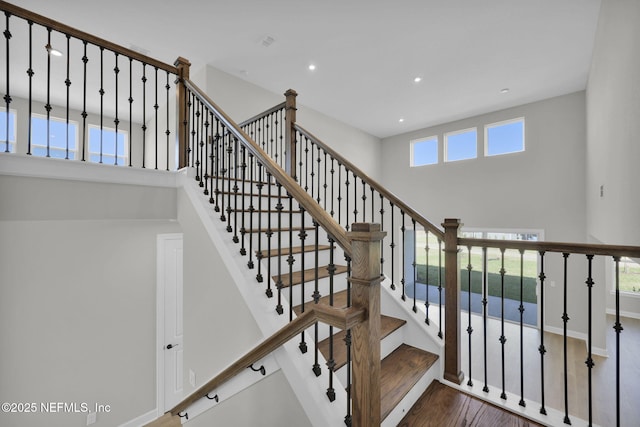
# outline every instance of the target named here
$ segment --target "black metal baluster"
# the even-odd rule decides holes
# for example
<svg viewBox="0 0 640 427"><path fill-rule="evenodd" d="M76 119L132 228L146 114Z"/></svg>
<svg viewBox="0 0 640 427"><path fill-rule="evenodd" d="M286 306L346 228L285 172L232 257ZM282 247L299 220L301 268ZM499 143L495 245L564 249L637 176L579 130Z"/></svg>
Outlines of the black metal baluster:
<svg viewBox="0 0 640 427"><path fill-rule="evenodd" d="M10 18L11 14L9 12L5 11L6 22L5 27L5 31L3 32L6 42L6 93L4 97L5 104L6 108L6 131L5 152L10 152L9 145L9 132L10 126L9 122L10 108L10 104L12 100L10 94L10 40L12 36L10 29Z"/></svg>
<svg viewBox="0 0 640 427"><path fill-rule="evenodd" d="M405 281L406 259L406 242L405 233L406 229L405 224L405 212L402 210L400 210L402 218L401 234L402 246L402 270L401 268L402 274L401 279L402 293L401 298L404 302L406 299L405 291L405 287L406 279Z"/></svg>
<svg viewBox="0 0 640 427"><path fill-rule="evenodd" d="M345 216L346 214L345 222L345 230L348 232L350 228L349 213L349 202L350 198L349 193L349 188L350 184L349 177L350 171L345 167L346 178L345 185Z"/></svg>
<svg viewBox="0 0 640 427"><path fill-rule="evenodd" d="M271 238L273 234L272 226L271 209L272 191L271 178L271 174L265 167L266 173L268 190L267 223L267 234L266 232L267 241L267 288L265 292L270 299L273 295L271 287L272 276L271 273L271 261L273 257L271 255Z"/></svg>
<svg viewBox="0 0 640 427"><path fill-rule="evenodd" d="M155 165L154 169L157 170L158 168L158 124L159 126L158 119L158 111L159 107L158 102L158 67L154 67L155 71L155 100L153 108L154 108L155 122ZM202 140L200 144L204 144ZM202 159L202 160L204 164L204 159Z"/></svg>
<svg viewBox="0 0 640 427"><path fill-rule="evenodd" d="M342 166L340 162L338 160L338 195L337 199L338 203L337 221L340 225L342 222L341 212L342 190Z"/></svg>
<svg viewBox="0 0 640 427"><path fill-rule="evenodd" d="M371 198L371 223L372 223L376 222L374 220L375 211L374 206L375 201L374 194L374 189L371 185L370 187L371 195L370 200ZM382 224L382 221L379 222Z"/></svg>
<svg viewBox="0 0 640 427"><path fill-rule="evenodd" d="M332 403L335 399L335 390L333 386L333 381L335 365L334 354L334 339L333 326L329 325L329 358L327 361L327 365L329 373L329 385L326 392L327 396ZM328 237L329 247L329 263L328 267L329 277L329 305L334 306L334 274L336 268L334 262L334 245L335 241L330 234Z"/></svg>
<svg viewBox="0 0 640 427"><path fill-rule="evenodd" d="M384 224L384 212L385 214L384 205L384 199L382 194L379 194L380 200L380 219L381 231L385 231ZM381 258L380 259L381 272L380 276L384 278L384 240L380 242L380 250L381 248L380 254Z"/></svg>
<svg viewBox="0 0 640 427"><path fill-rule="evenodd" d="M50 114L52 107L50 103L51 77L51 53L47 51L47 88L46 103L44 107L46 111L47 130L46 135L46 157L50 157ZM50 50L51 34L52 28L47 28L47 33L49 50ZM9 36L7 40L7 53L8 51L8 40L11 35L9 32ZM7 108L7 115L9 114L9 109ZM8 20L8 14L7 16L7 22ZM7 102L7 107L9 104ZM7 87L7 91L9 90Z"/></svg>
<svg viewBox="0 0 640 427"><path fill-rule="evenodd" d="M214 160L213 164L215 165L211 175L215 176L215 191L213 188L213 181L212 184L212 197L215 193L215 203L214 212L220 212L220 198L221 192L220 185L221 163L222 160L220 154L220 146L222 139L220 132L220 122L218 118L214 117L216 125L216 132L213 141L212 151L214 156ZM212 199L209 201L213 203ZM224 199L224 196L221 198Z"/></svg>
<svg viewBox="0 0 640 427"><path fill-rule="evenodd" d="M487 393L489 392L488 379L487 339L488 297L488 266L487 247L482 247L482 269L483 273L482 284L482 299L483 311L482 315L483 319L483 353L484 375L484 384L483 391Z"/></svg>
<svg viewBox="0 0 640 427"><path fill-rule="evenodd" d="M318 304L321 296L319 292L319 224L313 219L314 233L314 289L313 296L314 304ZM314 344L314 363L312 370L316 376L320 376L321 372L321 368L319 364L318 334L319 335L318 325L317 321L314 326L315 333L314 336L315 343Z"/></svg>
<svg viewBox="0 0 640 427"><path fill-rule="evenodd" d="M233 180L233 197L234 202L232 212L233 210L233 227L232 229L234 234L232 240L235 243L239 243L238 232L238 200L239 190L238 183L239 179L238 174L239 167L238 162L238 154L239 150L238 147L239 141L235 136L233 139L233 164L234 174L233 179L230 176L230 186ZM231 219L231 211L229 211L229 222ZM230 165L231 163L231 157L230 159ZM231 206L229 203L229 209Z"/></svg>
<svg viewBox="0 0 640 427"><path fill-rule="evenodd" d="M291 193L287 192L287 196L289 201L288 206L288 219L289 249L288 247L289 254L287 258L287 263L289 267L289 320L292 321L293 319L293 267L295 260L293 253L293 225L292 227L293 219L293 198ZM304 271L302 271L302 282L304 282Z"/></svg>
<svg viewBox="0 0 640 427"><path fill-rule="evenodd" d="M412 217L413 231L413 258L412 262L413 276L413 305L412 310L417 314L416 293L417 271L417 242L416 221Z"/></svg>
<svg viewBox="0 0 640 427"><path fill-rule="evenodd" d="M539 275L540 285L540 325L539 327L540 343L538 350L540 354L541 370L541 402L540 413L546 416L547 412L545 406L545 394L544 357L546 350L544 343L544 304L545 300L544 295L544 282L546 278L544 266L544 261L545 251L540 251L540 271Z"/></svg>
<svg viewBox="0 0 640 427"><path fill-rule="evenodd" d="M353 186L354 194L354 209L353 214L354 212L354 218L353 223L357 222L357 216L358 212L357 207L357 203L358 199L357 194L357 177L354 172L353 176L354 178Z"/></svg>
<svg viewBox="0 0 640 427"><path fill-rule="evenodd" d="M320 146L317 146L317 155L316 159L317 167L317 186L316 201L319 205L321 201L320 195L321 193L321 155L320 150L321 150Z"/></svg>
<svg viewBox="0 0 640 427"><path fill-rule="evenodd" d="M262 180L262 164L257 160L257 182L256 186L258 190L258 213L256 229L257 229L257 250L256 257L258 266L257 271L256 279L258 283L262 283L264 279L262 273L262 260L264 257L262 246L262 215L263 211L262 206L263 190L264 184ZM268 211L266 215L270 215ZM266 254L268 258L270 254Z"/></svg>
<svg viewBox="0 0 640 427"><path fill-rule="evenodd" d="M204 185L203 193L205 196L210 194L209 191L209 185L211 178L208 172L210 167L209 162L210 158L209 151L210 140L209 131L209 119L210 115L208 109L203 109L204 121L204 132L203 134L205 143L204 144L204 155L202 159L203 161L203 175L201 183Z"/></svg>
<svg viewBox="0 0 640 427"><path fill-rule="evenodd" d="M82 145L82 161L86 161L87 135L86 123L87 113L86 109L87 93L87 65L88 61L87 52L87 41L83 41L83 55L82 59L83 65L83 110L81 114L83 118Z"/></svg>
<svg viewBox="0 0 640 427"><path fill-rule="evenodd" d="M327 157L327 153L328 152L324 151L324 175L323 188L324 192L323 201L323 208L326 212L327 208L327 199L328 177L327 170L328 166Z"/></svg>
<svg viewBox="0 0 640 427"><path fill-rule="evenodd" d="M190 123L191 131L191 140L189 146L189 152L191 156L190 166L196 168L196 175L197 173L197 165L196 163L197 159L195 158L197 150L196 147L196 141L195 137L197 124L196 123L196 117L195 115L197 111L196 103L197 101L194 94L190 92L191 97L190 98L189 105L191 113L191 119Z"/></svg>
<svg viewBox="0 0 640 427"><path fill-rule="evenodd" d="M305 243L307 235L305 228L305 209L299 204L299 209L301 216L301 228L299 234L301 249L300 253L301 267L301 271L304 272L305 270ZM305 300L305 287L306 281L303 272L303 279L301 285L301 312L304 313L306 301ZM302 353L306 353L308 349L307 344L305 340L305 333L304 330L301 334L301 341L299 345L299 348ZM293 303L291 300L291 306Z"/></svg>
<svg viewBox="0 0 640 427"><path fill-rule="evenodd" d="M129 106L129 135L128 142L129 142L128 146L129 150L128 149L129 157L129 167L132 167L132 159L133 155L132 151L133 129L133 125L132 108L134 100L132 96L133 77L132 73L132 69L133 59L129 57L129 96L128 100ZM184 158L188 159L187 157Z"/></svg>
<svg viewBox="0 0 640 427"><path fill-rule="evenodd" d="M166 83L165 87L166 91L166 132L165 130L166 138L166 170L169 171L170 143L170 134L169 109L169 93L170 89L169 78L169 73L167 70L166 75ZM207 139L207 143L209 143L209 139ZM176 164L178 161L176 158Z"/></svg>
<svg viewBox="0 0 640 427"><path fill-rule="evenodd" d="M115 79L115 116L114 120L115 130L115 146L114 155L115 153L114 165L118 165L118 127L119 123L118 110L118 78L120 70L118 66L118 60L119 54L115 52L115 65L114 69Z"/></svg>
<svg viewBox="0 0 640 427"><path fill-rule="evenodd" d="M345 423L348 427L352 426L351 406L351 346L352 342L351 329L347 329L344 340L346 347L346 367L347 383L346 387L347 397L347 413L345 417ZM345 259L347 263L347 307L351 307L351 258L345 253Z"/></svg>
<svg viewBox="0 0 640 427"><path fill-rule="evenodd" d="M592 356L592 290L594 283L592 272L592 263L594 255L590 254L586 255L588 262L588 276L586 282L588 290L588 326L587 347L588 353L585 363L588 369L588 421L590 427L593 423L592 386L592 373L594 365L595 365Z"/></svg>
<svg viewBox="0 0 640 427"><path fill-rule="evenodd" d="M227 178L228 166L226 163L226 145L229 138L226 129L223 124L221 127L221 135L222 135L219 148L218 148L220 156L219 165L220 163L220 188L221 186L220 195L221 193L220 202L220 218L222 222L226 222L227 218L226 215L227 211L225 207L225 182L227 182Z"/></svg>
<svg viewBox="0 0 640 427"><path fill-rule="evenodd" d="M438 287L439 309L439 328L438 337L442 339L443 338L442 325L442 316L443 312L442 293L443 289L442 282L442 239L438 237Z"/></svg>
<svg viewBox="0 0 640 427"><path fill-rule="evenodd" d="M507 340L504 333L504 279L506 272L504 265L505 249L500 247L501 257L501 267L500 271L501 281L501 335L499 341L501 344L501 358L502 380L502 392L500 398L506 400L507 398L505 390L505 345Z"/></svg>
<svg viewBox="0 0 640 427"><path fill-rule="evenodd" d="M309 187L308 183L309 179L309 160L308 156L309 150L309 140L306 136L305 139L305 159L304 163L305 167L305 171L304 175L305 179L305 187L304 185L305 192L308 192ZM301 184L302 180L300 180Z"/></svg>
<svg viewBox="0 0 640 427"><path fill-rule="evenodd" d="M278 300L276 308L276 312L281 315L283 314L282 299L281 295L283 286L282 277L281 265L282 249L282 214L283 206L281 202L282 193L281 192L282 187L281 183L277 182L276 184L278 189L278 202L276 207L277 213L277 236L278 234L277 243L277 275L278 279L276 284L278 296Z"/></svg>
<svg viewBox="0 0 640 427"><path fill-rule="evenodd" d="M620 401L621 397L620 388L620 334L624 328L622 326L620 322L620 291L619 287L620 283L619 270L620 256L614 256L613 258L615 265L615 323L613 328L616 335L616 410L616 426L618 427L621 425L620 408Z"/></svg>
<svg viewBox="0 0 640 427"><path fill-rule="evenodd" d="M104 94L105 94L103 81L104 73L104 62L103 58L104 48L100 46L100 87L99 91L100 99L100 144L99 163L102 164L103 162L103 135L104 105Z"/></svg>
<svg viewBox="0 0 640 427"><path fill-rule="evenodd" d="M66 91L66 139L65 159L69 159L69 136L70 138L69 129L69 118L70 110L69 106L70 100L70 88L71 84L70 77L70 58L71 54L70 49L70 35L66 35L66 41L67 39L66 48L67 52L66 61L66 80L65 78Z"/></svg>
<svg viewBox="0 0 640 427"><path fill-rule="evenodd" d="M520 303L519 307L520 317L520 378L521 398L519 402L519 406L525 407L526 405L524 398L524 312L525 310L523 302L524 276L524 249L519 249L520 257Z"/></svg>
<svg viewBox="0 0 640 427"><path fill-rule="evenodd" d="M425 287L426 291L425 298L425 323L430 326L429 312L429 308L430 304L429 299L429 249L430 251L429 244L429 231L424 229L425 233Z"/></svg>
<svg viewBox="0 0 640 427"><path fill-rule="evenodd" d="M246 236L245 217L247 213L245 203L247 197L246 186L246 170L247 166L246 161L246 150L244 144L241 147L241 182L242 182L241 187L242 192L241 203L241 222L240 226L241 244L240 254L244 256L246 255L245 238ZM252 216L252 212L249 209L249 215ZM236 207L236 213L237 211L237 205Z"/></svg>
<svg viewBox="0 0 640 427"><path fill-rule="evenodd" d="M234 152L232 144L231 134L227 132L228 133L227 140L227 150L226 148L227 156L227 180L226 178L227 186L227 205L226 209L227 217L227 221L226 232L233 232L233 227L231 226L232 218L232 193L235 199L235 194L232 187L232 178L233 160L232 156Z"/></svg>
<svg viewBox="0 0 640 427"><path fill-rule="evenodd" d="M315 194L314 177L315 179L315 151L314 146L315 148L315 144L312 140L311 145L311 171L310 175L311 183L311 192L310 194L312 199L314 198Z"/></svg>
<svg viewBox="0 0 640 427"><path fill-rule="evenodd" d="M254 184L259 185L255 183L255 162L253 154L250 151L249 156L250 167L249 165L250 176L249 180L250 184L249 186L250 190L249 192L250 196L249 212L249 260L247 264L249 269L254 269L253 255L254 257L253 244L253 236L250 232L253 230L254 224L254 218L255 210L254 206L253 187ZM258 216L262 215L258 211ZM244 233L243 235L243 243L244 241ZM247 230L244 231L247 233ZM243 150L244 152L244 145Z"/></svg>
<svg viewBox="0 0 640 427"><path fill-rule="evenodd" d="M331 195L330 210L330 214L333 219L335 213L334 208L335 185L335 168L334 166L335 160L332 156L331 159L331 167L330 171L331 177Z"/></svg>
<svg viewBox="0 0 640 427"><path fill-rule="evenodd" d="M32 66L33 46L32 37L33 21L29 20L28 22L29 28L29 67L27 70L27 75L29 76L28 103L28 114L29 126L27 126L28 137L27 140L27 155L31 155L32 133L30 124L32 115L32 101L33 103L32 94L33 83L32 81L34 73ZM8 114L7 117L7 135L9 130L8 121ZM10 85L7 82L7 91ZM7 68L9 65L9 61L7 61ZM9 73L7 71L7 78L9 77ZM8 150L8 144L5 150ZM7 145L9 138L7 137Z"/></svg>
<svg viewBox="0 0 640 427"><path fill-rule="evenodd" d="M204 186L203 178L202 149L202 115L203 105L198 98L195 114L195 132L194 149L196 152L196 174L195 178L198 182L200 187Z"/></svg>
<svg viewBox="0 0 640 427"><path fill-rule="evenodd" d="M393 291L396 289L395 280L395 235L394 212L394 204L390 201L391 219L391 241L390 245L391 251L391 283L390 287Z"/></svg>
<svg viewBox="0 0 640 427"><path fill-rule="evenodd" d="M472 322L472 308L471 304L472 290L472 271L473 267L471 261L471 246L467 246L468 254L468 263L467 267L468 275L468 326L466 330L468 335L468 354L469 352L468 361L468 379L467 386L473 386L472 375L472 334L473 330L471 322Z"/></svg>
<svg viewBox="0 0 640 427"><path fill-rule="evenodd" d="M563 349L564 347L563 355L564 377L564 395L565 409L564 424L572 425L569 417L568 398L568 362L567 339L567 324L570 318L567 313L567 299L568 277L568 265L567 267L569 253L563 253L563 314L562 318L563 322Z"/></svg>
<svg viewBox="0 0 640 427"><path fill-rule="evenodd" d="M142 64L143 68L143 75L141 79L142 83L142 93L143 91L142 100L142 127L141 125L142 133L142 168L146 168L146 111L146 84L147 80L146 73L146 66L147 64L143 62ZM192 138L195 133L195 129L192 132ZM200 180L198 176L196 176L196 180ZM197 162L196 167L197 169ZM194 97L195 100L195 94Z"/></svg>
<svg viewBox="0 0 640 427"><path fill-rule="evenodd" d="M285 170L285 164L286 158L285 151L285 147L283 143L284 137L284 131L283 126L285 123L285 119L283 116L285 110L282 109L275 113L280 115L280 121L275 123L278 128L278 135L279 133L278 139L280 147L279 151L280 155L280 161L279 165ZM279 122L281 126L277 126Z"/></svg>
<svg viewBox="0 0 640 427"><path fill-rule="evenodd" d="M366 184L364 180L361 180L362 184L362 197L361 195L362 203L362 214L363 222L366 222L366 202L367 198L366 193ZM371 213L372 217L371 222L373 222L373 209Z"/></svg>

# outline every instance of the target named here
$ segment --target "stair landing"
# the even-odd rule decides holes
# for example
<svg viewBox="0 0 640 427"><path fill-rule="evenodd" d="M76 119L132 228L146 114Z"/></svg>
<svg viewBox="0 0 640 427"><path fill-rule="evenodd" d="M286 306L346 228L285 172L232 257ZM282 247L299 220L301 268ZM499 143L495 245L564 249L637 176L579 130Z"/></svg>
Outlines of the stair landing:
<svg viewBox="0 0 640 427"><path fill-rule="evenodd" d="M455 389L444 385L435 380L427 389L397 426L400 427L470 427L493 426L518 427L536 427L541 425L527 419L506 411Z"/></svg>

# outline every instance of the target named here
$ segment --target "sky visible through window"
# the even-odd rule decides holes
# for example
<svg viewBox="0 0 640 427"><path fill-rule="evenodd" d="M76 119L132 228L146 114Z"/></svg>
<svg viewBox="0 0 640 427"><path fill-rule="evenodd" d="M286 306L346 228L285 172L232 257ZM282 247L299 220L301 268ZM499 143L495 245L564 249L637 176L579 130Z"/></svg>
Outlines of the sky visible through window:
<svg viewBox="0 0 640 427"><path fill-rule="evenodd" d="M475 128L474 129L445 135L446 152L446 161L455 161L476 158L477 156L477 132Z"/></svg>
<svg viewBox="0 0 640 427"><path fill-rule="evenodd" d="M49 139L47 143L47 119L43 117L33 116L31 121L32 141L32 154L38 156L47 156L47 144L49 148L48 153L50 157L59 158L67 158L67 142L68 144L68 159L75 159L75 155L77 134L77 126L75 122L69 122L67 135L67 122L60 119L50 118L49 123Z"/></svg>
<svg viewBox="0 0 640 427"><path fill-rule="evenodd" d="M15 143L16 139L15 127L16 117L15 113L13 111L9 111L8 116L6 111L0 111L0 151L4 152L8 146L6 145L7 139L7 125L8 123L9 137L9 151L13 151L13 143Z"/></svg>
<svg viewBox="0 0 640 427"><path fill-rule="evenodd" d="M91 126L89 129L89 143L90 161L110 164L125 165L126 161L126 154L125 150L126 144L126 132L120 130L117 134L117 146L116 143L116 134L115 130L95 127ZM117 155L117 164L116 161L116 153Z"/></svg>
<svg viewBox="0 0 640 427"><path fill-rule="evenodd" d="M412 166L418 166L434 164L438 163L438 141L437 137L433 137L425 139L413 141L412 147L413 151L413 159Z"/></svg>
<svg viewBox="0 0 640 427"><path fill-rule="evenodd" d="M491 156L524 151L524 121L520 118L519 120L495 125L490 125L486 127L486 155Z"/></svg>

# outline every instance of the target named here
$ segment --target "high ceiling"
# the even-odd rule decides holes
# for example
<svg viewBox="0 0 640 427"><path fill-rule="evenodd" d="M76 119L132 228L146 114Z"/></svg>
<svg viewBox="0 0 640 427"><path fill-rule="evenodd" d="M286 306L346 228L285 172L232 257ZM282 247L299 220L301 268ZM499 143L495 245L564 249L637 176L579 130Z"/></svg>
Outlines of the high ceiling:
<svg viewBox="0 0 640 427"><path fill-rule="evenodd" d="M14 0L14 4L125 46L148 51L149 55L170 64L179 56L190 59L193 72L207 64L279 94L292 87L299 93L298 102L382 138L462 118L585 89L587 81L601 0L348 0L184 0L176 2L152 0ZM316 65L314 72L307 69L310 64Z"/></svg>

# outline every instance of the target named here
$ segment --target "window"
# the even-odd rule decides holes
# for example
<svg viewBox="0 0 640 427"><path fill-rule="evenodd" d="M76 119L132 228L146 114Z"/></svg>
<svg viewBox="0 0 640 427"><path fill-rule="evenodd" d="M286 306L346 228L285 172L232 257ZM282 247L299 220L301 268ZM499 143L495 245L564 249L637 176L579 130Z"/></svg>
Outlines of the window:
<svg viewBox="0 0 640 427"><path fill-rule="evenodd" d="M70 121L67 126L66 120L58 118L51 117L48 121L46 117L33 114L31 119L32 143L32 154L38 156L45 156L58 158L76 159L78 125L76 122Z"/></svg>
<svg viewBox="0 0 640 427"><path fill-rule="evenodd" d="M4 152L8 150L10 152L15 152L16 134L16 111L10 109L7 115L6 109L2 108L0 111L0 152Z"/></svg>
<svg viewBox="0 0 640 427"><path fill-rule="evenodd" d="M477 157L477 132L476 128L464 130L445 134L445 161L449 162L475 158Z"/></svg>
<svg viewBox="0 0 640 427"><path fill-rule="evenodd" d="M116 165L126 165L128 156L127 150L127 140L128 136L127 132L120 130L116 133L115 129L102 127L102 131L98 126L89 125L89 160L92 162Z"/></svg>
<svg viewBox="0 0 640 427"><path fill-rule="evenodd" d="M437 136L428 138L412 140L411 143L411 156L410 163L412 167L435 164L438 164L438 140Z"/></svg>
<svg viewBox="0 0 640 427"><path fill-rule="evenodd" d="M627 257L621 257L619 264L619 287L620 291L636 295L640 295L640 264L636 262L632 259ZM615 277L614 275L613 285L613 289L615 292Z"/></svg>
<svg viewBox="0 0 640 427"><path fill-rule="evenodd" d="M485 126L485 156L491 156L520 152L524 151L525 144L524 129L524 118L511 120L492 124Z"/></svg>

